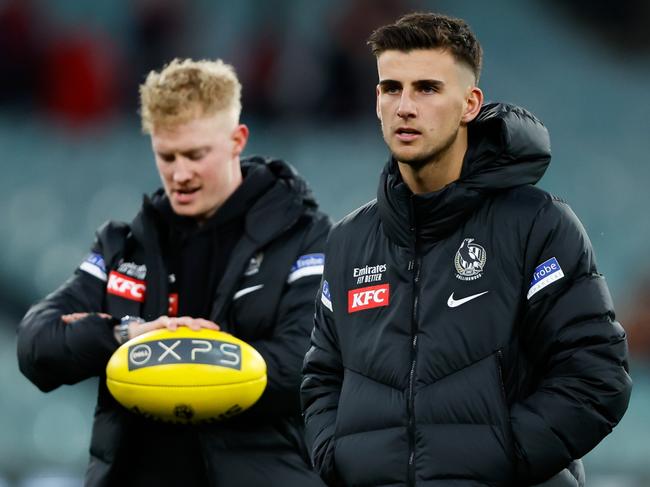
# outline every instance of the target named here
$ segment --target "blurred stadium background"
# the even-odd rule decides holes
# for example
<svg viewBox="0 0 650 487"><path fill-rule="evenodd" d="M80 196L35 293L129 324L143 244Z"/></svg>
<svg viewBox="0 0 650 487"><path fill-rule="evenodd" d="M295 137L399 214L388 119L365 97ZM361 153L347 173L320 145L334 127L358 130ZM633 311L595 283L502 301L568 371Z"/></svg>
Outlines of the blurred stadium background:
<svg viewBox="0 0 650 487"><path fill-rule="evenodd" d="M108 218L130 219L144 194L158 185L147 138L140 133L137 115L137 87L147 72L176 57L221 57L236 66L244 86L244 121L253 129L248 152L287 158L309 180L324 209L336 219L374 197L378 174L387 156L374 115L375 68L364 42L371 29L409 10L434 10L466 18L486 49L482 87L488 99L518 103L536 113L550 129L555 159L540 186L567 199L590 232L602 272L607 276L621 320L629 333L635 386L629 411L615 432L585 458L590 487L638 487L650 485L650 270L647 250L650 234L648 185L650 181L648 121L650 117L650 1L571 0L418 1L414 0L238 0L215 2L208 0L0 0L0 153L2 157L0 271L0 487L63 487L80 485L86 461L96 384L91 381L43 395L18 373L15 356L15 327L30 304L55 288L75 269L92 242L94 229Z"/></svg>

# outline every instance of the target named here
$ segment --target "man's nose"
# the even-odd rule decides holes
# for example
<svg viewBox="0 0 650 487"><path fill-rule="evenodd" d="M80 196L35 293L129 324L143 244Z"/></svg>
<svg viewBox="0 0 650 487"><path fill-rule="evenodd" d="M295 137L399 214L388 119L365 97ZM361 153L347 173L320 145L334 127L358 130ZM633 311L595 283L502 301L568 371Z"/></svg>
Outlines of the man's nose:
<svg viewBox="0 0 650 487"><path fill-rule="evenodd" d="M401 118L406 119L415 117L417 113L416 106L411 93L405 89L401 95L399 104L397 110L397 116Z"/></svg>
<svg viewBox="0 0 650 487"><path fill-rule="evenodd" d="M173 180L178 183L185 182L191 179L192 173L189 163L183 156L179 156L176 161L173 173Z"/></svg>

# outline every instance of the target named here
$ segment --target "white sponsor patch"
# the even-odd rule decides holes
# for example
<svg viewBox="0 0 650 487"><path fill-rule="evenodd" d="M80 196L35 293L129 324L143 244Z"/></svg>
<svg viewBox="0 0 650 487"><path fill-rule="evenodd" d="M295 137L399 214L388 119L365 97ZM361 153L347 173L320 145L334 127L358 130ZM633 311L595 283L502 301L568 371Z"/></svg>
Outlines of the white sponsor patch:
<svg viewBox="0 0 650 487"><path fill-rule="evenodd" d="M233 301L238 299L248 294L258 290L264 287L264 284L261 284L249 287L238 290L233 296Z"/></svg>
<svg viewBox="0 0 650 487"><path fill-rule="evenodd" d="M118 266L117 271L120 273L139 280L144 280L146 277L146 265L139 265L133 262L123 262Z"/></svg>
<svg viewBox="0 0 650 487"><path fill-rule="evenodd" d="M106 272L105 263L102 255L97 253L90 253L82 263L80 264L79 269L84 271L89 274L94 276L103 281L107 281L107 276Z"/></svg>
<svg viewBox="0 0 650 487"><path fill-rule="evenodd" d="M356 268L358 267L353 268L353 275L356 279L356 284L361 284L375 282L381 282L383 274L387 271L387 264L382 264L380 265L373 265L375 266L366 265L363 267Z"/></svg>
<svg viewBox="0 0 650 487"><path fill-rule="evenodd" d="M259 252L250 259L249 264L244 274L246 276L251 276L258 273L264 257L264 252Z"/></svg>
<svg viewBox="0 0 650 487"><path fill-rule="evenodd" d="M332 305L330 291L328 282L325 280L323 283L321 295L321 302L326 308L330 310L330 312L333 312L333 307Z"/></svg>
<svg viewBox="0 0 650 487"><path fill-rule="evenodd" d="M537 266L534 272L527 295L527 299L529 299L544 288L564 277L564 274L556 258L553 257Z"/></svg>
<svg viewBox="0 0 650 487"><path fill-rule="evenodd" d="M315 275L322 275L324 267L325 258L323 253L315 253L311 254L307 254L299 257L296 262L292 266L286 282L291 283L303 277Z"/></svg>

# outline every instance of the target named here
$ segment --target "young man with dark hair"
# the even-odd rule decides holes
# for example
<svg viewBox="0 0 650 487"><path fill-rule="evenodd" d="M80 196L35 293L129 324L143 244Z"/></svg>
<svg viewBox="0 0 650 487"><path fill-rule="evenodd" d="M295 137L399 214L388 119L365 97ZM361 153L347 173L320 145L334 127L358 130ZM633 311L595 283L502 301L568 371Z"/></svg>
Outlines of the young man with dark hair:
<svg viewBox="0 0 650 487"><path fill-rule="evenodd" d="M44 392L97 375L100 379L85 486L154 486L227 487L252 486L302 487L323 485L308 463L299 400L300 369L312 326L314 300L323 266L323 247L331 222L319 209L305 181L288 164L280 160L240 157L249 137L248 128L239 122L241 87L233 67L218 60L174 60L159 72L153 70L140 88L142 127L150 136L156 165L163 187L146 199L132 223L108 222L98 232L91 252L68 281L29 310L18 329L18 355L21 371ZM110 395L105 383L105 365L120 343L159 327L174 330L179 326L221 329L251 344L266 360L268 384L259 402L240 415L214 424L193 425L157 423L124 408Z"/></svg>
<svg viewBox="0 0 650 487"><path fill-rule="evenodd" d="M579 459L597 445L618 423L626 409L631 391L625 333L615 318L612 301L603 277L597 271L591 245L582 225L565 202L535 187L551 160L548 132L532 114L512 105L483 103L483 95L477 84L481 67L481 47L464 21L437 14L411 14L376 30L368 40L378 65L377 114L392 157L382 172L376 199L344 218L330 233L312 341L303 369L302 397L307 436L315 467L329 485L435 486L584 486L584 473Z"/></svg>

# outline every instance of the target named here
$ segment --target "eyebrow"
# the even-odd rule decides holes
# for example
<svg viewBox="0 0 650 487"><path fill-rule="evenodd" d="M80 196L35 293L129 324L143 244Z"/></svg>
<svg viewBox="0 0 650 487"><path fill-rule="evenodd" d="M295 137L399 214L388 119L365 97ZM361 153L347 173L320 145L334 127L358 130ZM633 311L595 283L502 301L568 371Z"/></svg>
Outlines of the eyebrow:
<svg viewBox="0 0 650 487"><path fill-rule="evenodd" d="M444 85L445 84L444 82L440 80L429 79L426 79L422 80L418 80L412 83L412 84L415 88L419 88L430 87L437 89L441 89Z"/></svg>
<svg viewBox="0 0 650 487"><path fill-rule="evenodd" d="M432 87L438 89L443 87L445 83L441 80L429 79L425 79L421 80L412 81L411 85L417 89L425 87ZM380 80L379 85L380 87L385 89L386 88L401 87L403 84L399 81L390 79Z"/></svg>
<svg viewBox="0 0 650 487"><path fill-rule="evenodd" d="M207 146L202 146L194 148L179 152L184 156L187 157L191 155L195 155L198 153L205 153L209 151L210 147L206 145Z"/></svg>
<svg viewBox="0 0 650 487"><path fill-rule="evenodd" d="M206 152L210 150L209 144L204 146L200 146L191 148L184 150L177 150L179 151L171 150L156 150L154 149L156 153L162 156L172 156L178 153L179 154L186 157L189 155L198 153L202 152Z"/></svg>

